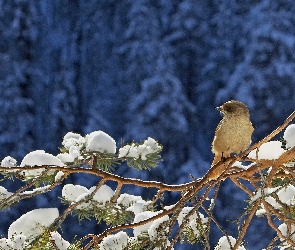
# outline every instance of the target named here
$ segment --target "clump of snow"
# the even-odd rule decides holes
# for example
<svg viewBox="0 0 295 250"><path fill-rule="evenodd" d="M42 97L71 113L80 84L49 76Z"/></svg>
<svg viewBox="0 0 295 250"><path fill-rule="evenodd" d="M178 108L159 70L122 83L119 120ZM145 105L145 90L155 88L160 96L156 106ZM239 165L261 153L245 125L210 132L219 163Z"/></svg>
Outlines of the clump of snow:
<svg viewBox="0 0 295 250"><path fill-rule="evenodd" d="M33 166L44 166L48 165L53 166L58 166L63 167L64 165L59 159L51 154L47 153L43 150L37 150L31 152L24 157L20 165L20 167ZM27 176L38 176L46 169L42 168L41 169L31 170L27 170L23 172Z"/></svg>
<svg viewBox="0 0 295 250"><path fill-rule="evenodd" d="M69 201L73 202L74 203L78 202L84 199L93 192L96 188L95 186L92 187L88 190L86 187L78 185L68 184L63 187L62 192L62 196ZM114 193L114 192L110 187L106 185L102 185L96 192L93 197L93 200L104 205L108 201L113 197ZM90 204L90 202L85 202L77 206L77 209L87 208Z"/></svg>
<svg viewBox="0 0 295 250"><path fill-rule="evenodd" d="M148 137L148 139L144 141L144 145L147 147L150 147L154 152L158 150L159 149L159 145L158 145L157 141L150 137Z"/></svg>
<svg viewBox="0 0 295 250"><path fill-rule="evenodd" d="M275 198L271 196L271 194L276 193L281 203L283 203L289 206L291 205L295 205L295 196L294 198L295 192L295 187L291 185L286 186L288 187L280 187L280 186L273 188L267 188L263 189L263 195L265 196L264 200L274 207L276 209L280 209L281 205L277 202ZM252 198L251 200L254 201L261 197L262 197L262 191L260 188ZM261 205L261 209L257 210L256 213L257 216L263 215L266 212L264 207L262 203Z"/></svg>
<svg viewBox="0 0 295 250"><path fill-rule="evenodd" d="M162 237L164 233L168 233L169 228L168 227L159 231L157 230L162 223L169 220L169 216L168 215L162 216L164 217L159 218L152 222L151 226L148 229L148 234L150 239L152 240L156 240L158 237L158 239Z"/></svg>
<svg viewBox="0 0 295 250"><path fill-rule="evenodd" d="M93 195L93 200L104 205L105 205L106 202L110 201L114 194L114 192L110 187L106 185L102 185L96 192L94 196ZM94 186L89 189L89 193L91 193L97 188Z"/></svg>
<svg viewBox="0 0 295 250"><path fill-rule="evenodd" d="M145 211L136 215L134 219L134 223L140 222L144 220L146 220L152 217L157 215L158 213L159 212ZM139 236L142 233L147 232L149 228L150 228L153 223L153 221L140 226L138 226L133 229L133 233L135 237Z"/></svg>
<svg viewBox="0 0 295 250"><path fill-rule="evenodd" d="M288 126L285 130L283 137L286 142L286 148L290 148L294 146L295 146L295 124L292 124Z"/></svg>
<svg viewBox="0 0 295 250"><path fill-rule="evenodd" d="M294 205L294 199L295 191L295 187L291 185L288 185L288 186L278 191L277 194L281 202L284 203L289 206L292 205Z"/></svg>
<svg viewBox="0 0 295 250"><path fill-rule="evenodd" d="M116 150L116 143L114 139L103 131L95 131L86 136L86 150L89 151L97 151L103 153L108 153L115 154Z"/></svg>
<svg viewBox="0 0 295 250"><path fill-rule="evenodd" d="M234 237L230 236L226 237L227 236L222 236L219 240L217 244L214 249L215 250L229 250L233 249L233 247L236 243L236 239ZM239 250L245 250L247 249L243 246L240 246L236 249Z"/></svg>
<svg viewBox="0 0 295 250"><path fill-rule="evenodd" d="M70 243L62 238L60 234L57 232L52 232L50 234L51 236L50 240L54 241L56 246L58 249L59 250L66 250L70 245Z"/></svg>
<svg viewBox="0 0 295 250"><path fill-rule="evenodd" d="M128 208L127 207L126 211L130 211L134 213L136 215L142 212L147 210L147 206L153 201L148 201L141 200L137 201L132 205Z"/></svg>
<svg viewBox="0 0 295 250"><path fill-rule="evenodd" d="M12 157L11 156L7 156L2 160L1 165L1 167L10 168L15 167L17 165L17 161Z"/></svg>
<svg viewBox="0 0 295 250"><path fill-rule="evenodd" d="M59 171L55 176L55 182L56 182L60 181L63 176L64 176L64 172L63 171Z"/></svg>
<svg viewBox="0 0 295 250"><path fill-rule="evenodd" d="M188 220L188 224L193 230L197 237L200 233L198 228L200 228L200 223L202 224L203 228L205 228L208 221L208 218L205 218L203 214L199 212L194 212L193 214L189 216ZM177 220L178 220L178 224L181 225L183 222L183 220L187 214L194 208L192 207L184 207L180 213Z"/></svg>
<svg viewBox="0 0 295 250"><path fill-rule="evenodd" d="M271 160L276 159L282 155L285 151L282 147L282 143L279 141L270 141L261 145L258 152L258 160L262 159L266 159ZM249 158L256 159L256 155L257 149L255 149L250 152L248 156Z"/></svg>
<svg viewBox="0 0 295 250"><path fill-rule="evenodd" d="M131 145L126 145L123 147L119 149L119 158L126 157L138 159L139 157L143 160L147 160L147 155L153 153L157 152L160 148L160 147L156 141L152 138L148 137L148 139L144 141L144 143L140 145L136 146L133 142Z"/></svg>
<svg viewBox="0 0 295 250"><path fill-rule="evenodd" d="M79 185L67 184L63 186L62 193L62 197L63 197L69 201L76 202L76 199L81 195L88 193L88 189L86 187Z"/></svg>
<svg viewBox="0 0 295 250"><path fill-rule="evenodd" d="M50 165L63 167L64 165L59 159L51 154L47 153L43 150L37 150L31 152L24 157L20 165L20 167L31 166L39 166Z"/></svg>
<svg viewBox="0 0 295 250"><path fill-rule="evenodd" d="M173 205L164 206L164 210L169 210L175 207L176 204L171 204Z"/></svg>
<svg viewBox="0 0 295 250"><path fill-rule="evenodd" d="M57 159L58 158L63 162L68 163L72 162L80 156L80 152L83 147L85 144L86 139L79 134L71 132L69 132L64 136L62 144L68 151L68 153L62 153L57 155Z"/></svg>
<svg viewBox="0 0 295 250"><path fill-rule="evenodd" d="M26 236L25 236L21 234L19 235L12 235L14 236L10 239L2 238L0 240L0 249L3 250L21 250L25 249L26 243L25 245Z"/></svg>
<svg viewBox="0 0 295 250"><path fill-rule="evenodd" d="M258 189L256 193L251 199L253 201L257 200L258 198L262 197L262 193L265 196L267 196L272 193L279 189L281 187L277 186L279 187L271 188L264 188L262 192L262 189Z"/></svg>
<svg viewBox="0 0 295 250"><path fill-rule="evenodd" d="M131 195L126 193L122 193L124 194L121 194L117 200L117 201L118 204L122 204L123 206L128 208L129 207L138 201L143 201L142 197L140 196Z"/></svg>
<svg viewBox="0 0 295 250"><path fill-rule="evenodd" d="M56 157L61 160L61 161L65 163L69 163L74 162L75 158L75 157L68 153L60 153L62 154L58 154Z"/></svg>
<svg viewBox="0 0 295 250"><path fill-rule="evenodd" d="M295 226L293 225L291 225L291 229L289 232L288 227L284 222L283 224L282 224L277 228L281 231L282 235L288 238L294 242L295 242ZM290 249L292 248L288 243L284 242L283 242L281 247L278 249ZM284 238L280 238L281 241L285 241L285 239Z"/></svg>
<svg viewBox="0 0 295 250"><path fill-rule="evenodd" d="M133 143L130 145L126 145L123 147L119 149L119 158L126 157L138 159L139 158L139 154L137 148L137 146Z"/></svg>
<svg viewBox="0 0 295 250"><path fill-rule="evenodd" d="M69 132L64 136L62 144L65 148L69 149L73 146L78 147L80 149L84 146L85 142L85 138L80 135L81 134L70 132Z"/></svg>
<svg viewBox="0 0 295 250"><path fill-rule="evenodd" d="M0 249L7 250L13 249L13 245L14 245L12 241L8 239L4 238L1 238L0 241Z"/></svg>
<svg viewBox="0 0 295 250"><path fill-rule="evenodd" d="M49 190L51 186L52 185L47 185L45 186L39 187L32 190L26 191L22 191L24 192L20 193L20 195L24 195L31 194L38 192L43 193Z"/></svg>
<svg viewBox="0 0 295 250"><path fill-rule="evenodd" d="M13 249L21 250L25 248L25 244L26 236L21 234L17 235L14 235L13 238L12 243L13 241L13 247L14 247Z"/></svg>
<svg viewBox="0 0 295 250"><path fill-rule="evenodd" d="M128 242L128 235L124 232L118 232L117 234L106 236L99 245L99 249L104 250L122 250L127 246Z"/></svg>
<svg viewBox="0 0 295 250"><path fill-rule="evenodd" d="M234 167L235 167L245 170L249 169L251 166L257 164L254 162L252 163L247 165L243 165L243 163L239 161L237 161L231 166Z"/></svg>
<svg viewBox="0 0 295 250"><path fill-rule="evenodd" d="M8 230L8 238L12 238L14 235L18 235L22 234L23 235L30 241L31 241L36 237L41 234L44 228L50 226L59 215L58 209L56 208L42 208L38 209L35 209L23 215L11 224Z"/></svg>
<svg viewBox="0 0 295 250"><path fill-rule="evenodd" d="M1 186L0 187L0 201L4 199L5 199L13 194L14 193L9 192L5 187Z"/></svg>

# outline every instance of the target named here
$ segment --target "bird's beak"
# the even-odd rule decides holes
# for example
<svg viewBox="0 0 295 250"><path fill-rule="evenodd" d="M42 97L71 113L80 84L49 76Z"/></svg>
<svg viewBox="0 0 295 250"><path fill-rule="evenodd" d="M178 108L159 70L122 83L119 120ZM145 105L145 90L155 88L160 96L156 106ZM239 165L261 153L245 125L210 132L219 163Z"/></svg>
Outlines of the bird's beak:
<svg viewBox="0 0 295 250"><path fill-rule="evenodd" d="M214 108L219 111L223 110L222 109L220 105L219 107Z"/></svg>

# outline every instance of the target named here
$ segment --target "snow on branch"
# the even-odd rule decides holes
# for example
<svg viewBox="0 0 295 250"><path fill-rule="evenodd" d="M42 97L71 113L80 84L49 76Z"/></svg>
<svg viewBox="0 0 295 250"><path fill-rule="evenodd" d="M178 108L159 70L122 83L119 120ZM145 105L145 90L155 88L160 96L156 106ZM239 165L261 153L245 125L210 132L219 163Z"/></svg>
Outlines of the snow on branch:
<svg viewBox="0 0 295 250"><path fill-rule="evenodd" d="M20 201L49 192L58 185L63 186L60 200L66 207L62 213L56 208L35 209L23 215L10 225L7 238L0 239L0 249L38 249L46 246L52 249L173 249L176 243L201 244L204 249L212 249L210 233L214 224L223 235L214 245L214 249L235 249L242 250L247 248L244 240L254 218L265 216L269 227L276 233L276 237L268 244L267 249L284 249L295 246L294 234L295 230L295 185L294 181L295 173L295 125L290 123L295 116L295 112L288 117L284 123L267 136L239 154L231 156L217 163L200 179L193 178L191 182L175 185L160 182L123 177L115 174L117 168L128 167L141 171L154 171L161 160L162 145L151 137L141 142L132 142L117 149L116 141L103 131L95 131L85 136L70 131L64 137L60 154L55 156L40 150L34 151L26 155L19 165L13 157L7 156L2 160L0 170L3 179L12 180L19 179L24 185L15 192L0 186L0 209L6 209ZM250 197L246 202L245 212L237 220L237 232L235 237L228 233L214 215L215 204L221 187L220 183L228 178L242 191ZM70 243L70 239L64 240L59 231L66 218L77 216L79 221L94 218L99 223L106 222L107 230L94 234L89 234L78 240ZM97 180L97 184L89 188L75 184L64 184L63 182L68 176L81 173L91 175ZM150 201L141 196L131 195L134 187L141 188L145 192L152 189L157 191ZM177 203L171 204L165 200L164 193L173 193L179 196ZM282 141L271 141L272 138L285 129ZM130 193L122 192L124 186L130 187ZM216 178L211 178L217 170L221 174ZM110 188L110 183L115 184L115 189Z"/></svg>

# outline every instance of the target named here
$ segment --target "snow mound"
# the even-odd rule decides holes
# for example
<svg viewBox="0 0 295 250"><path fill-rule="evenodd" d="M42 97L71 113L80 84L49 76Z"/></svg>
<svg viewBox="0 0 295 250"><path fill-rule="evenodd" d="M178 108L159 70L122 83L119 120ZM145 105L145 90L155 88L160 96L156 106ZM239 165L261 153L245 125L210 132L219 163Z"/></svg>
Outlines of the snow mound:
<svg viewBox="0 0 295 250"><path fill-rule="evenodd" d="M99 249L106 250L124 250L128 243L128 235L124 232L118 232L117 234L111 235L108 236L103 239L99 246L100 246Z"/></svg>
<svg viewBox="0 0 295 250"><path fill-rule="evenodd" d="M9 168L14 167L17 165L17 161L12 157L10 156L8 156L4 158L1 163L1 167Z"/></svg>
<svg viewBox="0 0 295 250"><path fill-rule="evenodd" d="M24 157L20 165L20 167L31 166L37 166L50 165L63 167L64 165L59 159L51 154L47 153L43 150L37 150L31 152Z"/></svg>
<svg viewBox="0 0 295 250"><path fill-rule="evenodd" d="M273 160L276 159L282 155L285 151L282 147L282 143L279 141L270 141L261 145L258 152L258 160L263 159ZM257 149L255 149L250 152L248 156L249 158L256 159L256 155Z"/></svg>
<svg viewBox="0 0 295 250"><path fill-rule="evenodd" d="M21 234L25 236L26 236L27 239L32 240L36 237L41 234L44 228L45 227L49 227L59 215L58 209L56 208L41 208L39 209L35 209L24 214L19 218L11 224L8 230L8 238L12 238L14 236L12 235L17 235Z"/></svg>
<svg viewBox="0 0 295 250"><path fill-rule="evenodd" d="M116 152L116 143L114 139L103 131L95 131L86 136L86 150L89 151L97 151L103 153L108 153L115 154Z"/></svg>
<svg viewBox="0 0 295 250"><path fill-rule="evenodd" d="M87 196L91 194L96 188L96 186L91 187L89 190L85 187L84 186L69 184L67 184L63 187L62 192L62 196L69 201L76 202L78 202L82 200ZM93 200L104 205L108 201L113 197L114 193L114 192L110 187L106 185L102 185L96 192L93 197ZM87 207L91 204L89 202L85 202L77 206L77 209L82 209Z"/></svg>
<svg viewBox="0 0 295 250"><path fill-rule="evenodd" d="M283 137L285 141L286 139L286 148L289 148L295 146L295 124L292 124L288 126L285 131Z"/></svg>

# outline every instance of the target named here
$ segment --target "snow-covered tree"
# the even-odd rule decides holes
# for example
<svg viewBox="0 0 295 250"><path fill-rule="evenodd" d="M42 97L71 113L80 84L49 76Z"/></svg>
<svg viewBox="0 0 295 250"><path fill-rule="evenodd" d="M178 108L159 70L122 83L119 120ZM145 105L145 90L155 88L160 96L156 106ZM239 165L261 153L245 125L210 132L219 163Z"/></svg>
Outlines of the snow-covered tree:
<svg viewBox="0 0 295 250"><path fill-rule="evenodd" d="M159 19L155 8L150 3L148 0L140 0L136 1L130 2L130 7L127 15L128 21L128 25L124 33L124 38L122 46L118 50L123 59L122 62L122 73L121 77L125 90L129 93L129 97L138 92L140 88L139 83L148 78L153 76L156 69L156 64L160 49L165 49L161 46L159 38L161 34Z"/></svg>
<svg viewBox="0 0 295 250"><path fill-rule="evenodd" d="M171 72L173 68L169 68L169 61L160 54L157 64L155 75L142 81L141 84L141 91L131 101L129 105L129 111L133 118L127 128L127 138L133 138L138 140L146 138L149 135L161 141L165 147L164 153L165 165L162 171L165 172L166 181L174 179L173 176L169 176L170 171L177 166L179 167L187 161L190 152L189 147L190 140L189 129L189 121L194 112L194 106L188 101L181 83L179 79ZM162 47L166 49L167 47Z"/></svg>
<svg viewBox="0 0 295 250"><path fill-rule="evenodd" d="M141 171L155 171L161 159L160 154L163 148L157 141L150 137L140 142L127 143L118 149L114 139L103 131L94 131L84 136L69 131L63 138L61 152L56 156L41 150L32 151L23 158L20 164L11 156L5 157L1 162L0 169L1 179L17 180L24 185L14 192L0 185L0 207L1 213L11 206L52 192L55 187L61 186L59 197L64 206L63 210L53 207L38 207L23 214L10 225L5 236L0 239L0 246L2 250L21 249L74 249L78 250L97 249L111 250L118 249L126 250L155 249L174 249L179 243L190 244L209 250L233 249L244 250L253 242L245 241L251 229L253 220L259 220L271 229L274 238L261 247L268 249L286 249L295 247L294 230L294 194L295 188L293 179L295 152L295 124L289 124L295 117L294 111L284 123L267 136L238 155L228 157L218 162L202 177L189 182L175 185L157 181L136 179L120 176L114 173L119 168L131 168ZM238 196L226 202L228 209L233 210L237 201L245 206L240 212L240 216L234 220L229 218L235 226L235 231L228 231L221 226L221 222L215 214L221 211L215 211L220 190L224 188L230 180L245 194L243 203ZM84 227L85 236L77 239L64 239L62 227L66 220L74 220L73 215L80 222L91 219L106 224L106 230L87 233ZM95 185L88 187L74 183L66 183L66 179L76 173L89 175L96 181ZM138 196L132 194L135 187L147 191L151 189L156 190L150 200L145 194ZM211 242L213 224L219 229L220 238ZM167 205L163 205L168 193L177 193L177 201L173 202L169 199ZM274 136L283 131L284 142L272 140ZM215 170L221 174L216 176ZM133 189L125 189L131 185ZM220 166L224 171L220 173ZM262 231L255 231L256 235ZM176 169L174 174L179 174Z"/></svg>
<svg viewBox="0 0 295 250"><path fill-rule="evenodd" d="M32 128L33 124L33 101L30 97L30 88L32 72L32 61L33 46L36 33L36 29L33 16L34 14L34 6L32 2L18 1L1 1L0 20L1 47L0 52L1 64L0 85L1 83L0 100L2 109L0 119L0 127L1 155L9 154L9 150L17 158L21 157L24 153L32 150L33 136L33 132Z"/></svg>
<svg viewBox="0 0 295 250"><path fill-rule="evenodd" d="M295 47L294 38L295 34L292 28L294 21L294 14L295 7L292 1L288 1L272 3L267 1L263 1L250 11L248 21L245 26L248 36L247 42L244 48L245 52L243 60L237 65L224 89L219 92L217 98L221 102L229 97L246 102L252 111L254 124L262 124L256 128L256 133L264 135L270 132L272 126L279 124L282 114L286 115L293 110L294 102L295 86L293 74L295 68L293 51ZM260 123L266 120L272 121L270 123ZM288 99L288 105L284 102Z"/></svg>

